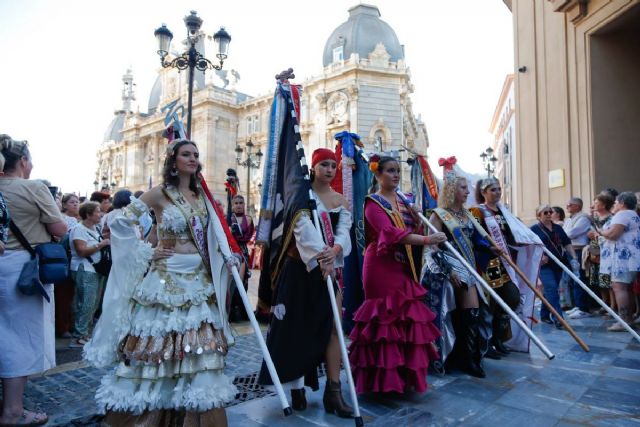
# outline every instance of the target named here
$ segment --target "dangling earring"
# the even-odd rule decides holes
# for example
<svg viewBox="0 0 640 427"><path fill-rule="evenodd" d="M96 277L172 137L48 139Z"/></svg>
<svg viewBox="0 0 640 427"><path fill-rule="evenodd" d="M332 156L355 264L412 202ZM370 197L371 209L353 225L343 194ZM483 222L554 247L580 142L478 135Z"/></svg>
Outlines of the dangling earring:
<svg viewBox="0 0 640 427"><path fill-rule="evenodd" d="M174 177L178 176L178 172L175 166L176 165L174 165L170 172L170 175Z"/></svg>

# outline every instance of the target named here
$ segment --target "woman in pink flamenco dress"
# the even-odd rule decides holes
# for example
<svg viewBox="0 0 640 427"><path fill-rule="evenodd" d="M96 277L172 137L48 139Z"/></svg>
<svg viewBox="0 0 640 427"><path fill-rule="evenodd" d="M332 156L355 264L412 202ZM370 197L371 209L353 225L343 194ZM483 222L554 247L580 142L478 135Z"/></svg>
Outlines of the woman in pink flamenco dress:
<svg viewBox="0 0 640 427"><path fill-rule="evenodd" d="M370 168L374 173L374 183L379 182L379 190L365 199L365 235L366 245L363 269L363 277L365 300L354 316L355 326L351 334L350 360L357 392L393 392L404 393L408 391L424 392L427 388L426 376L430 360L439 358L434 342L441 334L433 323L435 315L423 302L426 291L418 282L419 266L415 264L411 247L438 244L447 240L443 232L425 236L418 233L418 225L408 207L404 205L395 192L400 180L400 165L394 158L371 156Z"/></svg>

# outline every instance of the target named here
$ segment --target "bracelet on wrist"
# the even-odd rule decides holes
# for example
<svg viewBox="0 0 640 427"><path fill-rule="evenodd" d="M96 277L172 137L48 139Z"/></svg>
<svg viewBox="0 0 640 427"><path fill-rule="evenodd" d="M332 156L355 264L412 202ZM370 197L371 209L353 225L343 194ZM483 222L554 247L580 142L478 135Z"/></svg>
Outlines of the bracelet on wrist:
<svg viewBox="0 0 640 427"><path fill-rule="evenodd" d="M428 245L429 243L429 238L428 236L424 236L423 239L423 245Z"/></svg>

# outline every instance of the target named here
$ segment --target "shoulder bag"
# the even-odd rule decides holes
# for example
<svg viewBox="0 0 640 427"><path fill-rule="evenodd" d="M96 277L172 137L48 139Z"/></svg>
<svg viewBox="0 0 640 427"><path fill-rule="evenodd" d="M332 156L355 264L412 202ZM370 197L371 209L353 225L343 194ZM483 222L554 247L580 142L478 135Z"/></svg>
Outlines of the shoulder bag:
<svg viewBox="0 0 640 427"><path fill-rule="evenodd" d="M91 255L86 257L92 265L97 273L105 277L109 275L112 263L110 246L106 246L100 249L101 257L98 262L93 262ZM99 243L102 239L102 237L99 233L99 237L96 239ZM95 238L91 233L90 236Z"/></svg>
<svg viewBox="0 0 640 427"><path fill-rule="evenodd" d="M37 245L34 250L15 223L10 221L9 226L12 232L21 244L31 254L31 259L24 265L19 277L17 285L19 291L26 295L42 295L50 303L50 299L42 283L54 283L68 279L69 271L68 259L64 248L59 243L51 242Z"/></svg>

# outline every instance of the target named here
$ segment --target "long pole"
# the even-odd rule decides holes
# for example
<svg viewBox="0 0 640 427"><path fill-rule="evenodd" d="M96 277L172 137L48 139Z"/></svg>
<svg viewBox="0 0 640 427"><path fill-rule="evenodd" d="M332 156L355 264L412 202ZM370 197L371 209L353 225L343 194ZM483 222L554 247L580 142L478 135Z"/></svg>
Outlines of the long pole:
<svg viewBox="0 0 640 427"><path fill-rule="evenodd" d="M461 254L448 242L444 242L445 246L464 266L474 277L483 288L501 307L529 337L540 349L547 358L551 360L556 356L550 351L531 330L495 292L478 273L475 268L471 266ZM421 212L414 210L426 226L434 233L439 231ZM413 207L402 193L398 191L398 195L404 200L407 205Z"/></svg>
<svg viewBox="0 0 640 427"><path fill-rule="evenodd" d="M348 382L350 395L354 408L354 419L356 427L361 427L365 424L361 415L354 383L340 319L341 315L338 310L334 291L333 282L329 275L326 279L327 289L330 299L335 326L337 336L338 336L341 353L342 363L344 367ZM300 164L305 174L305 179L310 180L308 169L309 170L304 153L304 147L298 129L295 125L296 145L296 149ZM318 214L314 203L310 203L315 228L320 238L324 241L323 233L321 231ZM291 114L297 125L298 121L295 108L293 105L292 93L288 98L291 108ZM309 202L315 202L312 190L309 188Z"/></svg>
<svg viewBox="0 0 640 427"><path fill-rule="evenodd" d="M188 106L187 110L188 114L187 123L187 138L191 139L192 109L193 87L195 66L196 64L196 50L194 44L192 43L188 53L189 76L188 95Z"/></svg>
<svg viewBox="0 0 640 427"><path fill-rule="evenodd" d="M251 198L250 177L250 173L252 165L251 154L251 152L249 148L247 148L247 161L246 159L247 166L246 164L247 170L247 209L251 215L250 209L251 205Z"/></svg>
<svg viewBox="0 0 640 427"><path fill-rule="evenodd" d="M250 322L253 328L261 350L263 355L264 360L271 377L282 406L285 416L292 415L292 410L287 400L276 369L271 358L259 325L256 319L247 294L244 288L243 284L236 266L232 266L232 274L236 283L236 287L240 295Z"/></svg>
<svg viewBox="0 0 640 427"><path fill-rule="evenodd" d="M634 338L640 342L640 335L635 331L614 311L603 301L585 284L550 251L545 247L543 249L546 255L556 263L560 267L600 305L604 309L630 333Z"/></svg>
<svg viewBox="0 0 640 427"><path fill-rule="evenodd" d="M285 417L292 414L292 410L288 403L278 375L267 347L259 325L255 317L241 279L236 266L232 266L232 275L246 311L262 352L264 360L281 403ZM217 215L214 199L201 173L198 178L207 198L211 204L211 215ZM218 241L219 245L225 248L226 253L232 253L226 238Z"/></svg>
<svg viewBox="0 0 640 427"><path fill-rule="evenodd" d="M501 259L508 263L527 285L556 318L582 348L586 352L590 351L589 347L584 342L575 332L565 320L531 282L514 261L508 256L501 256ZM498 247L493 239L488 237L489 242L495 247Z"/></svg>
<svg viewBox="0 0 640 427"><path fill-rule="evenodd" d="M354 406L354 415L356 427L360 427L364 425L360 412L359 405L356 392L345 342L340 318L341 316L337 307L337 302L335 297L334 288L331 276L327 276L326 280L327 290L329 294L336 331L339 340L342 362L345 368L349 386L350 396ZM322 239L323 237L321 231L318 214L316 209L312 209L315 228ZM311 189L309 194L311 201L312 199ZM301 142L298 143L301 147Z"/></svg>

